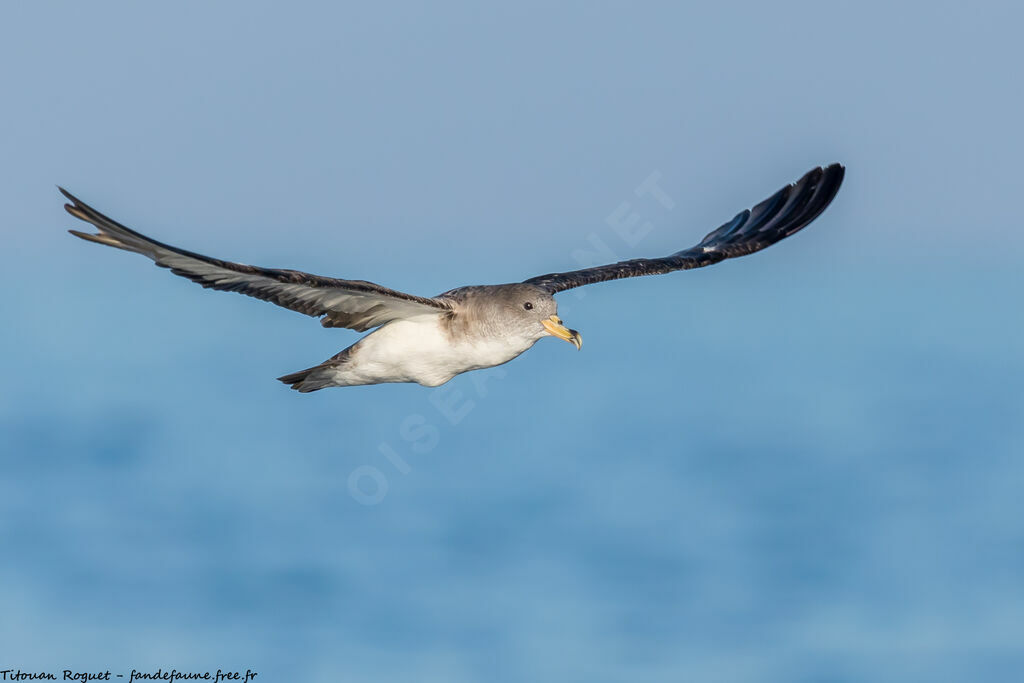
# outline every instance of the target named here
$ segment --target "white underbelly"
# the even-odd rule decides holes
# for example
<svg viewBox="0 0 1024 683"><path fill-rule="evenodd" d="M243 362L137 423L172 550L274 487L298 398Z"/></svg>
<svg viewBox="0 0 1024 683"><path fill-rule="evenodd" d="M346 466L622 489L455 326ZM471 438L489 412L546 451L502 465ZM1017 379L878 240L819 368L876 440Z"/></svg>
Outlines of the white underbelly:
<svg viewBox="0 0 1024 683"><path fill-rule="evenodd" d="M459 373L498 365L514 358L531 346L532 342L502 339L468 339L454 342L440 324L439 316L432 315L396 321L387 324L358 342L353 349L352 358L342 371L351 378L365 382L415 382L428 386L436 386L446 382Z"/></svg>

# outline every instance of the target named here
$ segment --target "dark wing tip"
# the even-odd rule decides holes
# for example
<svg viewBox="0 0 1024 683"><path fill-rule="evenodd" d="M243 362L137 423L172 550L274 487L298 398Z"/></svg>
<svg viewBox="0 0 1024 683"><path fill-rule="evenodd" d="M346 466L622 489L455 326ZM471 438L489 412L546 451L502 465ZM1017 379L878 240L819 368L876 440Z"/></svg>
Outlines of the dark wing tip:
<svg viewBox="0 0 1024 683"><path fill-rule="evenodd" d="M837 162L822 168L822 175L817 184L822 188L820 191L823 198L829 198L820 206L821 210L827 207L829 202L835 197L839 190L845 177L845 166Z"/></svg>
<svg viewBox="0 0 1024 683"><path fill-rule="evenodd" d="M117 248L122 249L126 248L125 244L113 236L102 232L94 234L83 232L69 228L68 232L73 235L84 240Z"/></svg>
<svg viewBox="0 0 1024 683"><path fill-rule="evenodd" d="M81 217L75 214L74 209L81 210L90 208L83 202L64 188L58 185L57 188L60 192L70 203L64 205L65 210L77 217Z"/></svg>
<svg viewBox="0 0 1024 683"><path fill-rule="evenodd" d="M697 245L662 258L638 259L562 273L552 273L528 279L523 282L540 286L552 294L584 285L622 278L666 273L678 270L703 267L723 260L757 252L803 229L825 210L836 196L845 176L845 167L840 163L833 163L826 166L815 167L794 183L785 186L770 197L748 210L741 211L732 219L706 235Z"/></svg>
<svg viewBox="0 0 1024 683"><path fill-rule="evenodd" d="M837 183L836 184L837 189L841 183L845 175L845 166L837 161L822 168L824 181Z"/></svg>
<svg viewBox="0 0 1024 683"><path fill-rule="evenodd" d="M826 209L836 196L841 186L845 176L845 167L837 162L821 169L822 173L815 183L802 219L802 223L797 230L805 226L815 219Z"/></svg>
<svg viewBox="0 0 1024 683"><path fill-rule="evenodd" d="M113 222L82 201L61 186L57 186L62 195L71 203L64 203L64 210L71 215L81 220L96 224L96 219L100 219Z"/></svg>
<svg viewBox="0 0 1024 683"><path fill-rule="evenodd" d="M774 195L755 206L751 213L755 216L748 225L742 225L737 228L728 223L709 234L699 245L703 247L717 247L735 252L728 255L735 256L757 251L797 232L808 225L824 211L837 194L845 174L845 169L839 162L826 166L813 168L797 181L784 187Z"/></svg>

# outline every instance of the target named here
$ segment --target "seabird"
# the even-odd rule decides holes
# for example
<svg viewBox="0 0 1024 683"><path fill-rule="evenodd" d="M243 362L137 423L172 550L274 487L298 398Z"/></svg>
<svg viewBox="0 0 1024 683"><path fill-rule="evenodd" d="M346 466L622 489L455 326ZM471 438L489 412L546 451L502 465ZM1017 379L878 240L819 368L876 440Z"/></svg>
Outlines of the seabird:
<svg viewBox="0 0 1024 683"><path fill-rule="evenodd" d="M374 331L319 365L278 378L302 393L330 387L412 381L430 387L441 385L460 373L499 365L514 359L547 335L581 346L580 333L565 326L558 316L554 294L585 285L629 277L661 274L706 266L730 258L757 252L793 234L812 222L833 200L845 175L842 164L813 169L801 178L708 234L695 246L660 258L634 259L601 266L534 277L520 283L460 287L430 298L404 293L366 281L329 278L293 270L265 268L219 260L158 242L118 223L59 188L69 202L64 208L73 216L93 225L99 233L68 232L83 239L144 255L162 266L207 288L249 295L320 319L322 326Z"/></svg>

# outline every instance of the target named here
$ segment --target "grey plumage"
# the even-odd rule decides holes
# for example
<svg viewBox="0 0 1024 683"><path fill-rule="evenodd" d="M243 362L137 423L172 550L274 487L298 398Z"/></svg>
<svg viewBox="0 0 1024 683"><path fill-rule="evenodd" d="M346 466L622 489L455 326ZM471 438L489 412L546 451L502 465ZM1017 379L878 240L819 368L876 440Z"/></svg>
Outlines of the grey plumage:
<svg viewBox="0 0 1024 683"><path fill-rule="evenodd" d="M419 312L447 310L447 303L442 299L421 297L390 289L367 281L334 279L293 270L265 268L220 260L168 245L141 234L107 217L62 188L58 188L71 203L64 206L68 213L95 226L101 232L92 234L69 230L71 234L83 239L142 254L152 259L159 266L169 268L174 274L188 278L206 288L242 293L314 317L324 316L321 322L324 327L345 327L358 331L365 331L395 319Z"/></svg>

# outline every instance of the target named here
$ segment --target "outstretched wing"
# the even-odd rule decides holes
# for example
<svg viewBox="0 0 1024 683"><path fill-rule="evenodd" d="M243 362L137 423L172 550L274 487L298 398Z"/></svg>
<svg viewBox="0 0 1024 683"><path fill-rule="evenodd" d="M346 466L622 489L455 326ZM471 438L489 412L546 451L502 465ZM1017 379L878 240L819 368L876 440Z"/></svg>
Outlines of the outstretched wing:
<svg viewBox="0 0 1024 683"><path fill-rule="evenodd" d="M673 271L703 267L727 259L759 251L799 231L815 219L830 203L838 191L844 176L844 167L838 163L824 168L815 168L794 184L786 186L772 196L751 209L741 212L730 221L708 234L698 245L662 258L628 260L612 264L561 273L554 273L535 277L524 281L546 289L552 294L585 285L623 278L667 273Z"/></svg>
<svg viewBox="0 0 1024 683"><path fill-rule="evenodd" d="M450 310L450 306L443 300L414 296L365 281L328 278L293 270L271 269L219 260L181 249L153 240L114 221L60 188L70 202L64 208L72 215L95 226L100 232L93 234L70 230L72 234L83 239L142 254L173 273L190 279L206 288L237 292L260 299L315 317L324 316L321 322L324 327L343 327L364 331L393 320Z"/></svg>

